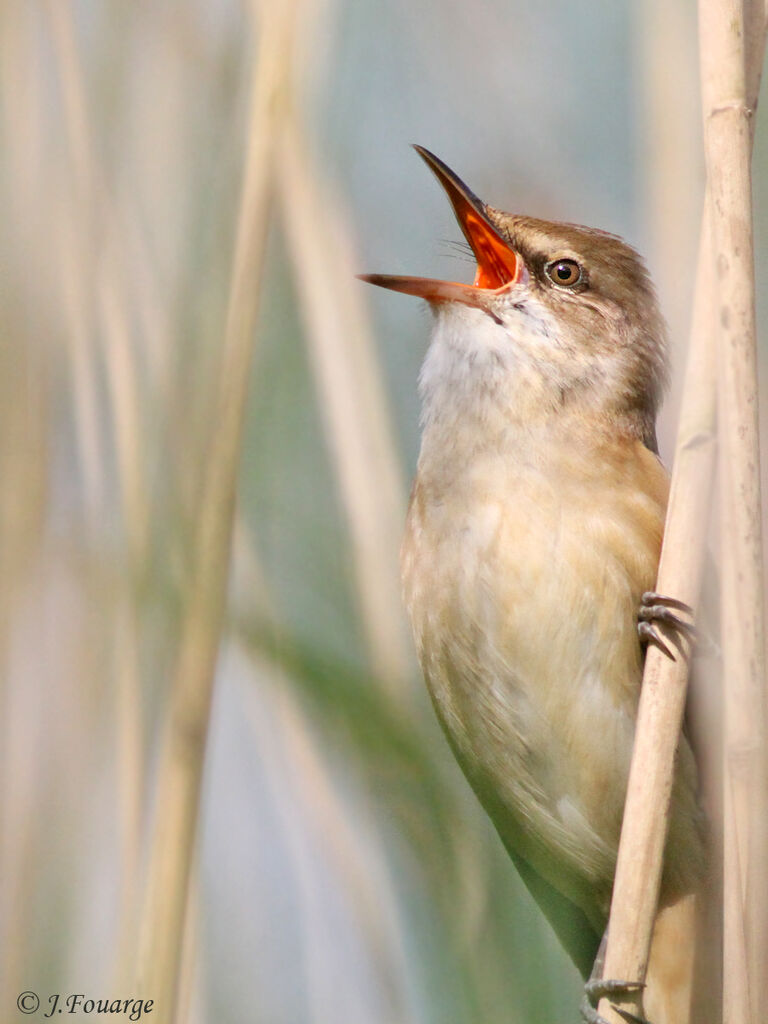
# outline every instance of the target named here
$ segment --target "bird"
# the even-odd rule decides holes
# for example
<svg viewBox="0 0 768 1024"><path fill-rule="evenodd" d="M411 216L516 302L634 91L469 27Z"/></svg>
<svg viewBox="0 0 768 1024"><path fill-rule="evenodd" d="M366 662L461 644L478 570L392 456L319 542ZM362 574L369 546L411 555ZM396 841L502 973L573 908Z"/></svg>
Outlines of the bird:
<svg viewBox="0 0 768 1024"><path fill-rule="evenodd" d="M583 1018L599 1023L598 1000L610 990L602 976L602 961L646 647L652 641L673 657L670 645L692 632L685 605L654 592L670 484L659 454L654 423L668 375L666 329L649 275L639 254L621 238L601 230L504 212L483 202L434 153L415 147L444 190L478 267L473 283L379 274L359 275L369 283L425 299L433 312L431 340L419 375L421 444L400 556L404 599L428 692L451 749L530 891L586 982ZM685 733L679 743L658 910L646 979L624 979L624 986L644 982L642 1010L654 1024L684 1024L690 1019L696 899L707 872L707 842L694 753Z"/></svg>

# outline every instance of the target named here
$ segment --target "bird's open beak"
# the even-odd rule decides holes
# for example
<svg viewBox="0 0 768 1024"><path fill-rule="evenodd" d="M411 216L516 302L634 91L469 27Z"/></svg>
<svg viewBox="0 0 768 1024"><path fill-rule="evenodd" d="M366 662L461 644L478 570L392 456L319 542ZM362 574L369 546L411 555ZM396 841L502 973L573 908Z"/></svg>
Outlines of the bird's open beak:
<svg viewBox="0 0 768 1024"><path fill-rule="evenodd" d="M370 283L421 297L431 302L454 301L485 308L489 299L513 285L528 281L528 271L522 258L500 235L487 216L484 205L458 177L438 158L422 147L414 146L416 150L429 166L446 192L458 221L477 261L477 271L472 285L426 278L378 274L360 275L361 279Z"/></svg>

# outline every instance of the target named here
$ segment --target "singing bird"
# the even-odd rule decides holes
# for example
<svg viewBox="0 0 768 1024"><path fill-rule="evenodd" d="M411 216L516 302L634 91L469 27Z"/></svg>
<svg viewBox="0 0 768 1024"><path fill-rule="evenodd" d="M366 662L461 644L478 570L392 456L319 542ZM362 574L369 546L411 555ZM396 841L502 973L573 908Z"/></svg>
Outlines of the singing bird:
<svg viewBox="0 0 768 1024"><path fill-rule="evenodd" d="M585 979L589 996L583 1015L595 1022L602 967L599 952L608 917L644 660L644 640L666 645L656 621L683 630L676 602L653 594L664 524L669 479L656 451L655 418L666 375L665 328L650 279L638 254L618 237L599 230L504 213L484 203L437 157L416 146L446 192L478 265L473 285L414 277L363 275L368 282L427 299L435 316L431 340L421 372L422 441L401 556L403 588L420 661L434 707L451 747L525 882ZM660 901L644 997L645 1014L656 1024L683 1024L689 1017L694 922L691 902L705 874L704 821L698 798L696 763L685 735L679 745Z"/></svg>

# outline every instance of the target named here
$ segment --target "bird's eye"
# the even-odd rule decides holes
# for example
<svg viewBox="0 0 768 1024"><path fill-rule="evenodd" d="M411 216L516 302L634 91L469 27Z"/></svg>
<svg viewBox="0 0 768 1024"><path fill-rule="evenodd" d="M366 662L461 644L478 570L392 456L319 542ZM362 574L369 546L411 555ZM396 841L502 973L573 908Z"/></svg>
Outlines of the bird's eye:
<svg viewBox="0 0 768 1024"><path fill-rule="evenodd" d="M567 258L556 260L547 265L546 270L547 275L552 282L557 285L563 287L569 287L577 284L581 282L583 278L583 273L580 264L575 260Z"/></svg>

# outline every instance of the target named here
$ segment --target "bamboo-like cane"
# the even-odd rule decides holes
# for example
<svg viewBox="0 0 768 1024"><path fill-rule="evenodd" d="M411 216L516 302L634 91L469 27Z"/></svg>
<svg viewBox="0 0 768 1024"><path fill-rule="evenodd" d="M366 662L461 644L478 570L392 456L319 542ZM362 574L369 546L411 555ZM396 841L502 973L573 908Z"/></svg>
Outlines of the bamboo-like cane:
<svg viewBox="0 0 768 1024"><path fill-rule="evenodd" d="M647 656L615 883L603 977L633 980L644 980L657 904L674 766L674 758L685 702L687 667L683 659L672 662L652 647ZM681 411L673 475L657 589L695 606L699 593L714 454L715 314L711 227L705 210L701 239L688 370ZM764 53L764 21L761 17L758 39L751 33L748 72L749 95L755 103ZM636 1014L643 1006L640 993L624 1001L612 1001ZM604 999L599 1012L613 1024L620 1024L620 1017ZM720 0L705 1L703 7L726 9ZM740 155L748 176L749 148ZM748 270L751 277L751 245Z"/></svg>
<svg viewBox="0 0 768 1024"><path fill-rule="evenodd" d="M280 5L262 4L258 27L248 147L225 336L225 346L213 437L204 479L193 564L176 671L172 685L168 725L161 759L152 844L140 931L136 989L154 1000L158 1024L172 1024L174 1016L191 863L193 854L214 673L225 606L240 450L253 338L270 203L273 194L274 142L288 83L295 4L286 1Z"/></svg>
<svg viewBox="0 0 768 1024"><path fill-rule="evenodd" d="M722 583L721 619L724 685L724 972L723 1008L725 1024L751 1024L763 1018L764 1008L757 999L762 984L765 906L760 906L764 877L764 849L754 849L754 839L765 839L765 639L755 307L750 164L753 116L745 73L746 42L744 9L738 0L700 2L700 26L705 143L718 297L718 400Z"/></svg>
<svg viewBox="0 0 768 1024"><path fill-rule="evenodd" d="M685 704L688 667L683 656L672 662L657 647L648 647L615 881L603 977L644 981L656 911L677 743ZM680 417L664 541L656 589L695 606L699 595L715 450L714 347L709 336L712 324L706 284L709 279L708 233L703 231L697 278L697 296L690 352ZM612 1002L637 1014L643 1006L640 993L623 1000L612 996ZM603 999L599 1012L612 1024L623 1024L621 1019Z"/></svg>

